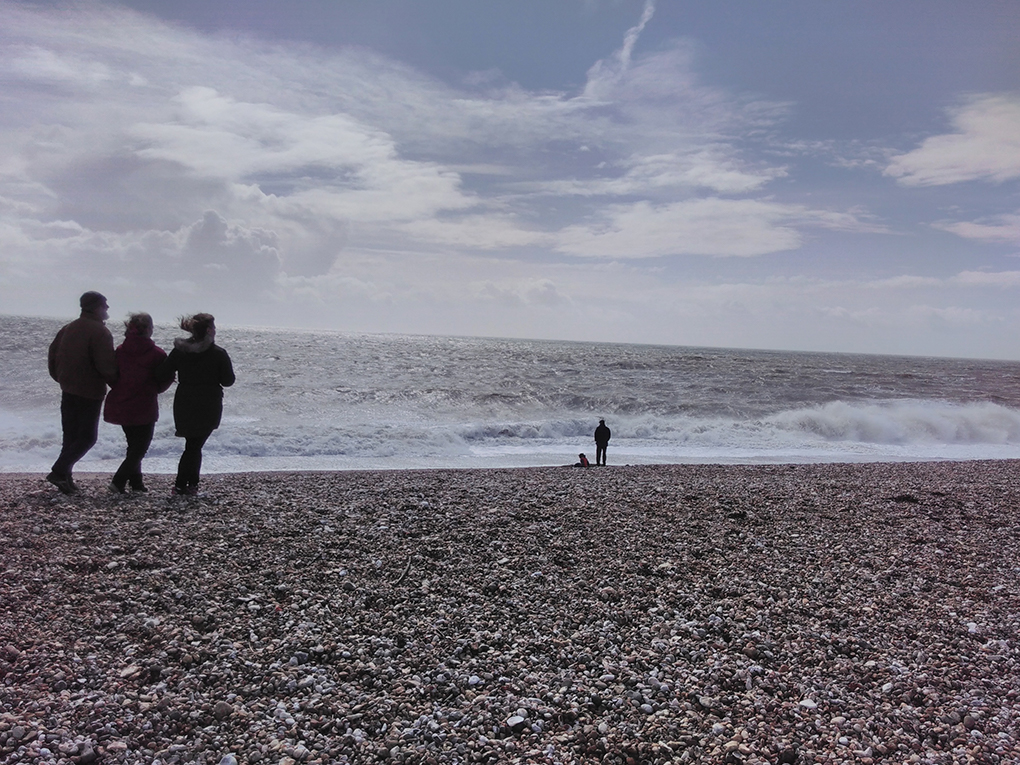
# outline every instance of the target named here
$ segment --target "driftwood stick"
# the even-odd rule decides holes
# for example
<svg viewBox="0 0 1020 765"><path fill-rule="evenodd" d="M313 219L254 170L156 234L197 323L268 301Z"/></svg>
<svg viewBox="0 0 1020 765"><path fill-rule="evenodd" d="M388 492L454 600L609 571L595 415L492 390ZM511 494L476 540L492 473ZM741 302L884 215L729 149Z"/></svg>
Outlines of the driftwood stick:
<svg viewBox="0 0 1020 765"><path fill-rule="evenodd" d="M402 582L406 577L410 569L411 565L411 559L409 558L405 569L399 578L393 584L393 586L396 586L402 583Z"/></svg>

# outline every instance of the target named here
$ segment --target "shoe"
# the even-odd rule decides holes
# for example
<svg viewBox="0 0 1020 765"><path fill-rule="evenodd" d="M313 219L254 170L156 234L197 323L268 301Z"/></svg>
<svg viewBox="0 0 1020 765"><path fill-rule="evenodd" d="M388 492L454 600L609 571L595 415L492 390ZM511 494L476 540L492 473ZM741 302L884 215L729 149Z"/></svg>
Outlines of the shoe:
<svg viewBox="0 0 1020 765"><path fill-rule="evenodd" d="M197 487L180 487L174 486L171 491L171 496L196 496L198 493Z"/></svg>
<svg viewBox="0 0 1020 765"><path fill-rule="evenodd" d="M131 485L132 492L139 493L147 493L148 489L143 484L139 482L139 483Z"/></svg>
<svg viewBox="0 0 1020 765"><path fill-rule="evenodd" d="M112 493L117 494L125 494L126 492L125 488L119 486L114 482L112 480L107 489Z"/></svg>
<svg viewBox="0 0 1020 765"><path fill-rule="evenodd" d="M58 488L60 492L66 495L74 494L77 490L70 476L61 476L51 471L46 477L46 480Z"/></svg>

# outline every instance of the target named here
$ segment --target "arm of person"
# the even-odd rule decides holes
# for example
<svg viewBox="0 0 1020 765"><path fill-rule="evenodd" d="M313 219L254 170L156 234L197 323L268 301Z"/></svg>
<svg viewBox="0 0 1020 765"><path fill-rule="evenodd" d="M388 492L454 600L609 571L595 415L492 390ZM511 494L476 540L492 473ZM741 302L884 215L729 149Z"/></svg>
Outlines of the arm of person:
<svg viewBox="0 0 1020 765"><path fill-rule="evenodd" d="M95 343L93 354L93 361L96 369L108 384L113 385L118 380L118 366L111 333L104 328L104 333Z"/></svg>
<svg viewBox="0 0 1020 765"><path fill-rule="evenodd" d="M57 367L57 353L64 330L62 328L57 334L51 343L48 349L48 372L52 379L59 382Z"/></svg>
<svg viewBox="0 0 1020 765"><path fill-rule="evenodd" d="M156 349L162 354L162 360L153 367L152 372L153 378L156 383L158 393L162 393L169 389L169 388L174 381L176 376L175 371L171 370L169 376L162 378L159 375L159 371L164 363L167 361L167 354L160 349Z"/></svg>
<svg viewBox="0 0 1020 765"><path fill-rule="evenodd" d="M222 353L222 357L220 373L220 384L224 387L229 387L233 385L236 379L231 360L226 351L221 349Z"/></svg>
<svg viewBox="0 0 1020 765"><path fill-rule="evenodd" d="M178 352L175 348L153 371L153 377L158 385L161 386L160 391L166 390L174 380L177 369Z"/></svg>

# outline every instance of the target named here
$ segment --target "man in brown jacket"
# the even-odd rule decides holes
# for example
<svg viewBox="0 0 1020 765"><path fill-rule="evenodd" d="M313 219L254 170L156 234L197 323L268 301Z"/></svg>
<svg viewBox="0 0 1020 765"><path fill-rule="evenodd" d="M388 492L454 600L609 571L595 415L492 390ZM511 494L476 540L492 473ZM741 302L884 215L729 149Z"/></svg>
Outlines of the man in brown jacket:
<svg viewBox="0 0 1020 765"><path fill-rule="evenodd" d="M63 436L62 449L46 480L53 484L63 493L72 494L78 490L72 479L72 468L96 443L102 403L107 391L107 385L117 380L117 366L112 336L104 323L108 317L108 304L106 298L98 292L90 291L83 294L80 299L81 313L78 319L64 326L57 334L48 350L48 367L50 376L60 384L62 392L61 405L61 419Z"/></svg>

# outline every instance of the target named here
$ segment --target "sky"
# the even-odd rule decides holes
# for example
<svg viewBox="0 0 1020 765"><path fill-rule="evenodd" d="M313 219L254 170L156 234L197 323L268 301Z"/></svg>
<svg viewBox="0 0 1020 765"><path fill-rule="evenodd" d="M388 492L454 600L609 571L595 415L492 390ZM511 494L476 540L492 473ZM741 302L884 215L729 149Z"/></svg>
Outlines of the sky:
<svg viewBox="0 0 1020 765"><path fill-rule="evenodd" d="M114 0L76 3L0 0L0 314L74 317L80 293L94 288L109 297L112 322L141 309L163 322L197 310L213 313L219 324L706 346L1020 359L1020 5L1013 0L775 0L767 3L748 0L294 0Z"/></svg>

